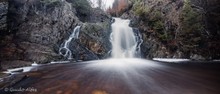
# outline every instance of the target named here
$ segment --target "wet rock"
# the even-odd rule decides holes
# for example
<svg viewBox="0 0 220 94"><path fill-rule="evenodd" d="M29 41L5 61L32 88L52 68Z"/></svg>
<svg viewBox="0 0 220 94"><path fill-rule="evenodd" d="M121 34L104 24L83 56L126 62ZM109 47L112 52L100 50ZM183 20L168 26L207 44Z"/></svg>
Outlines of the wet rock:
<svg viewBox="0 0 220 94"><path fill-rule="evenodd" d="M82 45L79 41L80 40L75 40L71 42L70 45L70 49L72 53L72 56L75 61L84 60L82 61L97 60L100 58L95 54L93 53L95 52L93 52L86 47Z"/></svg>
<svg viewBox="0 0 220 94"><path fill-rule="evenodd" d="M110 19L108 22L100 23L85 23L82 27L79 38L80 43L89 50L95 54L100 58L104 58L105 56L111 48L111 44L109 40L110 32Z"/></svg>

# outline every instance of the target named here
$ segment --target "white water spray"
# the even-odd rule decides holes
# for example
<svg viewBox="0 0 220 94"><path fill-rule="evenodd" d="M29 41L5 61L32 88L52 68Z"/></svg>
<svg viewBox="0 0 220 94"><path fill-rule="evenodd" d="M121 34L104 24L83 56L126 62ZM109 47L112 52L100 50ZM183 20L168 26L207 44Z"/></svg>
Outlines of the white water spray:
<svg viewBox="0 0 220 94"><path fill-rule="evenodd" d="M118 18L114 18L114 22L111 27L112 27L112 32L110 38L110 40L112 44L112 54L111 52L112 58L134 58L137 52L138 52L137 49L140 50L140 49L139 45L140 47L141 42L138 41L142 40L139 33L135 37L135 33L134 33L132 28L130 26L129 28L130 20L125 20ZM138 36L139 38L137 38Z"/></svg>
<svg viewBox="0 0 220 94"><path fill-rule="evenodd" d="M70 43L72 40L73 39L78 39L79 34L80 30L80 26L76 26L73 31L71 35L69 36L68 40L65 40L64 44L60 47L59 51L59 55L60 54L63 56L69 58L67 59L72 59L72 53L70 49L69 50ZM65 53L62 53L62 52L64 49Z"/></svg>
<svg viewBox="0 0 220 94"><path fill-rule="evenodd" d="M159 65L153 61L152 61L136 58L140 51L140 46L142 42L141 36L139 32L137 31L133 31L133 29L129 26L130 20L125 20L118 18L114 18L115 21L112 25L112 32L110 38L110 39L112 46L112 50L111 52L112 58L103 60L99 60L80 62L82 63L86 63L86 66L82 67L83 70L86 70L97 73L95 74L101 77L100 78L96 78L101 81L104 80L102 84L104 85L102 86L108 86L109 81L112 81L108 79L102 79L105 78L116 78L124 82L128 89L132 91L131 94L143 94L143 92L141 92L140 85L135 83L147 83L143 85L148 87L148 81L154 82L153 81L153 80L144 74L146 73L142 70L159 67L161 66ZM69 44L70 40L71 42L71 36L64 44L68 46L64 46L63 48L68 49ZM64 55L64 56L70 53L72 53L68 50L67 51ZM74 30L73 35L75 36L74 32L78 31Z"/></svg>

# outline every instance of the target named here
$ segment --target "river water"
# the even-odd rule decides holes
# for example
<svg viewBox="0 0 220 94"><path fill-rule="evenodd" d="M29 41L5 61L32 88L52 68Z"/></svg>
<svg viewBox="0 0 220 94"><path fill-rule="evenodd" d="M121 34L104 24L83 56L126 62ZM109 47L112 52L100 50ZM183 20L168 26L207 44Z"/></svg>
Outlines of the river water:
<svg viewBox="0 0 220 94"><path fill-rule="evenodd" d="M39 66L32 69L36 71L25 73L23 74L28 76L22 80L18 83L11 87L13 88L25 88L31 87L37 90L37 92L15 92L15 94L219 94L220 80L220 63L188 63L188 61L184 63L163 63L144 59L136 58L138 52L141 39L139 34L137 36L129 25L130 21L118 18L114 18L114 22L112 25L112 33L110 39L112 46L111 58L103 60L99 60L83 62L75 63L58 64L54 64L47 66ZM60 49L68 49L68 42L75 38L76 33L74 29L73 36L66 40L63 47ZM6 94L12 92L7 92L3 90L0 90L0 94ZM70 57L68 50L64 55Z"/></svg>

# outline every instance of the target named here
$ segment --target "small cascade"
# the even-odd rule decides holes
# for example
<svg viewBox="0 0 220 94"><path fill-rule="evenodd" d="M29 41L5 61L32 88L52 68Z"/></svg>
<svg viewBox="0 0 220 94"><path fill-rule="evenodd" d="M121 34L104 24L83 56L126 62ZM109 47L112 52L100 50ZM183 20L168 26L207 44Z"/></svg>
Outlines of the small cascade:
<svg viewBox="0 0 220 94"><path fill-rule="evenodd" d="M136 43L136 51L135 51L135 55L136 57L141 57L141 44L143 43L143 39L142 39L142 36L138 29L136 29L136 31L134 33L135 35L136 42L138 42ZM134 30L133 31L134 31Z"/></svg>
<svg viewBox="0 0 220 94"><path fill-rule="evenodd" d="M80 26L76 26L73 31L72 33L66 41L65 39L65 41L61 46L59 50L59 54L69 59L72 59L72 53L70 49L69 50L70 43L72 40L73 39L78 39L79 34L80 30Z"/></svg>
<svg viewBox="0 0 220 94"><path fill-rule="evenodd" d="M130 26L129 28L130 20L126 20L118 18L114 18L114 22L111 26L112 28L112 32L110 36L110 40L112 45L112 53L111 51L112 58L133 58L138 56L138 53L140 56L140 46L142 42L143 41L141 36L139 32L134 32L132 28Z"/></svg>

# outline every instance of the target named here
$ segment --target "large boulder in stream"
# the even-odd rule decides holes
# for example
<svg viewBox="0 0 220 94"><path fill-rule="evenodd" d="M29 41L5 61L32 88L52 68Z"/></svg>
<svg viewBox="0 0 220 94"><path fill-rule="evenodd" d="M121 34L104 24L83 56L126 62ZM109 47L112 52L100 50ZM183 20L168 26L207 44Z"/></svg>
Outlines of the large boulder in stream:
<svg viewBox="0 0 220 94"><path fill-rule="evenodd" d="M8 25L10 33L4 36L4 40L1 40L0 57L2 65L7 61L20 60L29 62L44 63L48 63L54 60L57 60L61 57L57 53L55 49L58 49L59 47L58 43L63 41L64 37L69 35L67 34L80 22L76 14L75 8L69 3L64 0L27 0L8 0L9 5L8 14ZM1 5L0 11L2 7Z"/></svg>

